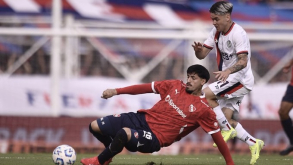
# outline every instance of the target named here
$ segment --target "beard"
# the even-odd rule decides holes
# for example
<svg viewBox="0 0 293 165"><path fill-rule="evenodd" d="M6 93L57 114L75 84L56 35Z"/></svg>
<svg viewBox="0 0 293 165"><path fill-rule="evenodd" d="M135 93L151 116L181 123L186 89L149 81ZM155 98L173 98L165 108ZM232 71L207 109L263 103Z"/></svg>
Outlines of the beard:
<svg viewBox="0 0 293 165"><path fill-rule="evenodd" d="M189 94L190 94L194 91L187 89L189 88L185 88L185 91Z"/></svg>

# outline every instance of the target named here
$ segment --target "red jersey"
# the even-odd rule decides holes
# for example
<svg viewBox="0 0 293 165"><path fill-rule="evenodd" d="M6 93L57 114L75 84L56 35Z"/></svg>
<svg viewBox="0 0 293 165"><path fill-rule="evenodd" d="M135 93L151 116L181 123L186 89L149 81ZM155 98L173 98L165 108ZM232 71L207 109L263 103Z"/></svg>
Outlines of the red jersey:
<svg viewBox="0 0 293 165"><path fill-rule="evenodd" d="M154 92L160 94L161 100L154 105L151 109L145 110L141 110L137 111L145 113L146 120L149 126L158 139L160 143L163 147L171 145L173 142L178 141L192 131L201 126L206 133L212 134L220 130L218 123L216 119L216 115L212 109L208 106L207 101L204 96L195 96L187 93L185 90L186 85L182 81L178 80L166 80L152 83L152 88Z"/></svg>
<svg viewBox="0 0 293 165"><path fill-rule="evenodd" d="M292 85L293 87L293 66L291 66L291 78L290 85Z"/></svg>

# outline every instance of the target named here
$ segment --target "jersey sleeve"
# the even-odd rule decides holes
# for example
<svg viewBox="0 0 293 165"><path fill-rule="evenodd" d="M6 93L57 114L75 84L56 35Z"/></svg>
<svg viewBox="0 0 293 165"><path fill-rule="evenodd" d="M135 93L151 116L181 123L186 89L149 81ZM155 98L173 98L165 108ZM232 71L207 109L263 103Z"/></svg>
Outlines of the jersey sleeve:
<svg viewBox="0 0 293 165"><path fill-rule="evenodd" d="M213 111L212 109L208 108L206 108L205 112L201 115L200 120L198 122L200 126L201 126L203 130L209 134L212 134L217 132L221 130L220 129L217 119L216 121L216 115Z"/></svg>
<svg viewBox="0 0 293 165"><path fill-rule="evenodd" d="M216 31L216 30L214 27L210 33L209 33L208 37L205 41L203 46L209 49L213 49L215 43L214 40L215 35Z"/></svg>
<svg viewBox="0 0 293 165"><path fill-rule="evenodd" d="M154 92L154 93L159 94L160 94L161 98L162 98L166 97L168 90L173 86L173 82L174 84L176 80L163 80L165 81L160 81L152 82L152 88Z"/></svg>
<svg viewBox="0 0 293 165"><path fill-rule="evenodd" d="M234 33L233 37L233 41L235 46L236 52L237 55L241 54L245 53L243 54L248 54L249 50L248 51L249 47L249 41L246 33L243 29L242 31L238 33Z"/></svg>

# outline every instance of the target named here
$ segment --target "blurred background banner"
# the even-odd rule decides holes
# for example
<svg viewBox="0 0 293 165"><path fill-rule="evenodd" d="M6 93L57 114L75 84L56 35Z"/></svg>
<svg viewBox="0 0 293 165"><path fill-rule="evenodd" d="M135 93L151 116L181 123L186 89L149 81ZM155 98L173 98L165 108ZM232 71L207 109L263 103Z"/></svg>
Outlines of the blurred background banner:
<svg viewBox="0 0 293 165"><path fill-rule="evenodd" d="M58 115L75 117L96 116L94 117L131 112L135 112L140 109L147 109L154 105L159 99L159 95L151 94L140 95L136 96L126 95L116 97L106 100L101 98L102 92L107 88L122 87L132 85L131 83L121 79L109 78L83 78L79 79L76 79L60 81L61 90L59 98L61 102L60 113ZM29 116L53 116L51 109L50 86L50 79L46 77L35 77L23 76L19 77L17 76L0 82L0 115Z"/></svg>
<svg viewBox="0 0 293 165"><path fill-rule="evenodd" d="M114 78L107 78L100 77L96 78L83 78L60 81L60 94L58 98L61 102L59 115L75 117L101 116L131 112L135 112L140 109L147 109L152 107L161 97L157 94L146 94L134 96L128 95L120 95L106 100L101 98L102 92L108 88L116 88L138 84L136 83ZM15 76L15 77L0 81L0 115L33 116L53 116L51 109L50 86L50 79L46 77ZM241 104L240 119L259 119L278 120L278 110L280 102L286 88L286 84L282 84L266 85L267 86L256 85L250 95L243 100ZM266 95L262 95L265 91Z"/></svg>
<svg viewBox="0 0 293 165"><path fill-rule="evenodd" d="M199 60L195 57L192 45L194 41L204 41L213 27L208 10L215 1L211 0L75 0L0 0L0 152L50 152L59 144L65 143L70 144L84 152L95 152L103 146L89 134L88 127L89 123L99 117L150 108L153 104L159 100L159 95L153 94L147 94L134 96L128 95L120 95L106 100L101 98L102 92L108 88L117 88L137 84L168 79L178 79L186 81L186 68L193 64L201 64L207 67L211 73L217 70L216 58L214 49L205 60ZM287 61L293 57L293 3L289 0L230 0L234 5L232 19L246 30L251 42L251 61L255 82L254 90L245 97L240 105L240 113L234 115L254 137L264 139L266 143L265 151L274 152L278 150L289 143L281 127L278 115L279 106L291 75L282 72L282 68ZM166 154L189 153L207 152L212 150L211 139L201 130L197 130L172 147L161 151ZM241 142L236 145L239 151L248 152L247 147L243 147ZM216 80L211 76L210 83ZM200 146L204 150L195 150Z"/></svg>

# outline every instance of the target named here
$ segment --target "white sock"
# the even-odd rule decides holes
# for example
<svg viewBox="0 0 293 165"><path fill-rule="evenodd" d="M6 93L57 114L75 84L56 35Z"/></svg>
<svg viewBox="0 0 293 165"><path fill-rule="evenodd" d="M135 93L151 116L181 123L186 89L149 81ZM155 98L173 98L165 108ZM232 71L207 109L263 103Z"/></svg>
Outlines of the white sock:
<svg viewBox="0 0 293 165"><path fill-rule="evenodd" d="M256 143L256 139L249 134L242 126L240 123L238 123L235 128L235 129L237 133L237 138L243 141L249 145L250 146L254 145Z"/></svg>
<svg viewBox="0 0 293 165"><path fill-rule="evenodd" d="M222 111L220 106L218 106L214 108L213 109L216 115L216 118L222 130L230 130L232 127L229 123L224 114Z"/></svg>

